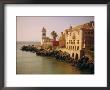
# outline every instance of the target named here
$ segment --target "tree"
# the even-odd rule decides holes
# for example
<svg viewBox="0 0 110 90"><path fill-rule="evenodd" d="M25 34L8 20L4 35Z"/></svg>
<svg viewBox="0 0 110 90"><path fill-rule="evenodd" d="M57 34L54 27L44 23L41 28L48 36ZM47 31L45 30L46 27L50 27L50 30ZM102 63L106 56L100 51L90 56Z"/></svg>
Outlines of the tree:
<svg viewBox="0 0 110 90"><path fill-rule="evenodd" d="M54 31L52 31L51 34L54 40L56 40L56 37L59 35Z"/></svg>

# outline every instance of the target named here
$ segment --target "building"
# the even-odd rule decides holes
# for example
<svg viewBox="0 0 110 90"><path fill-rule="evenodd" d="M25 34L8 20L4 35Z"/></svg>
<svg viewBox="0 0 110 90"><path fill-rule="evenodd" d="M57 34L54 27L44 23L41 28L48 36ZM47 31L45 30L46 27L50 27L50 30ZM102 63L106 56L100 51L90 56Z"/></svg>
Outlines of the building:
<svg viewBox="0 0 110 90"><path fill-rule="evenodd" d="M47 49L52 49L57 47L58 45L59 47L59 41L57 41L54 39L52 39L46 36L46 30L43 26L42 31L42 37L41 44L42 48Z"/></svg>
<svg viewBox="0 0 110 90"><path fill-rule="evenodd" d="M87 23L77 26L73 28L71 25L70 28L65 30L64 33L65 33L66 45L66 49L68 49L70 53L70 55L76 59L78 59L84 55L85 55L85 50L90 50L94 49L94 22L93 21L89 21L91 22Z"/></svg>
<svg viewBox="0 0 110 90"><path fill-rule="evenodd" d="M42 35L41 44L44 44L46 40L46 30L43 26L42 31Z"/></svg>
<svg viewBox="0 0 110 90"><path fill-rule="evenodd" d="M61 35L59 39L59 47L61 48L65 48L66 44L65 33L61 32Z"/></svg>
<svg viewBox="0 0 110 90"><path fill-rule="evenodd" d="M52 39L50 39L50 38L46 36L46 30L43 26L42 31L42 37L41 42L42 48L48 49L48 48L52 47Z"/></svg>

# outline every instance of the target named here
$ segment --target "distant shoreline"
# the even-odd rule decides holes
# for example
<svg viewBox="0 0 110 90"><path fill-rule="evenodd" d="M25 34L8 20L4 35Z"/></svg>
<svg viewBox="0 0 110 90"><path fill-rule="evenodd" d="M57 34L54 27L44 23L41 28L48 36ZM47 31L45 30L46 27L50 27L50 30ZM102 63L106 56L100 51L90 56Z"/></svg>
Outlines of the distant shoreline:
<svg viewBox="0 0 110 90"><path fill-rule="evenodd" d="M39 42L40 44L40 41L15 41L18 42Z"/></svg>

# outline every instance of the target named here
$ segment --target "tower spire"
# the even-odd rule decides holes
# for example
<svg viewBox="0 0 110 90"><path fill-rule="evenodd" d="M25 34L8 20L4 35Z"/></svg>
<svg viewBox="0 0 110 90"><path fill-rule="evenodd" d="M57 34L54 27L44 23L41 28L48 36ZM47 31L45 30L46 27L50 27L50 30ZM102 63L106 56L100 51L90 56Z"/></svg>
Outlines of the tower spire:
<svg viewBox="0 0 110 90"><path fill-rule="evenodd" d="M46 30L43 26L42 31L42 32L46 32Z"/></svg>

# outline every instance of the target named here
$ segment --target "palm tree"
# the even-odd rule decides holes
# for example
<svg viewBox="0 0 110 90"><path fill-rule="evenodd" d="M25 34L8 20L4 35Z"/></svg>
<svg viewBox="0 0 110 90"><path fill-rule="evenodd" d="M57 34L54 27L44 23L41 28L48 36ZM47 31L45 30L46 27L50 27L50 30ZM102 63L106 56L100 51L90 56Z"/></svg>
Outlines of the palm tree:
<svg viewBox="0 0 110 90"><path fill-rule="evenodd" d="M52 31L51 34L54 40L56 41L56 37L59 35L54 31Z"/></svg>

